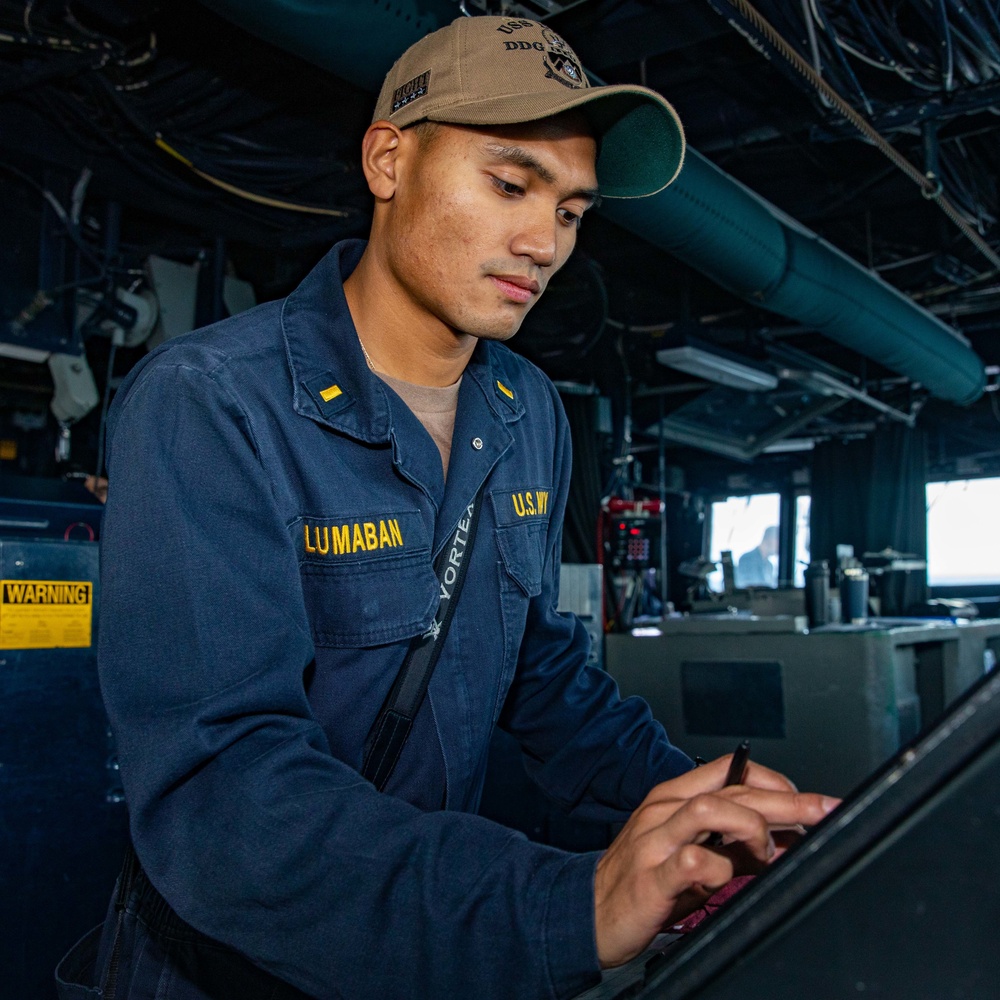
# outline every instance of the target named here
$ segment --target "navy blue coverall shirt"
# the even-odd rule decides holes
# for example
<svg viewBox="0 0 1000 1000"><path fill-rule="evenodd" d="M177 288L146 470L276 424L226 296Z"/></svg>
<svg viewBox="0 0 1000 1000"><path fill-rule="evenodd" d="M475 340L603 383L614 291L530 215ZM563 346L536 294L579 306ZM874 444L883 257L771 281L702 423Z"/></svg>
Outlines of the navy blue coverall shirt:
<svg viewBox="0 0 1000 1000"><path fill-rule="evenodd" d="M171 342L142 360L116 397L109 426L109 493L102 539L101 682L117 743L135 847L148 879L185 923L307 994L318 997L541 998L570 996L593 983L598 969L594 940L593 875L598 855L562 853L476 815L494 723L521 741L540 786L561 804L606 820L623 819L654 784L691 767L638 699L621 699L609 675L586 665L587 635L575 617L556 612L562 524L570 475L570 437L557 393L541 371L497 342L479 342L461 383L447 485L435 443L402 401L367 368L341 287L364 248L354 240L335 246L292 295ZM363 745L411 641L431 624L440 596L432 562L484 482L482 516L451 630L408 743L384 794L360 777Z"/></svg>

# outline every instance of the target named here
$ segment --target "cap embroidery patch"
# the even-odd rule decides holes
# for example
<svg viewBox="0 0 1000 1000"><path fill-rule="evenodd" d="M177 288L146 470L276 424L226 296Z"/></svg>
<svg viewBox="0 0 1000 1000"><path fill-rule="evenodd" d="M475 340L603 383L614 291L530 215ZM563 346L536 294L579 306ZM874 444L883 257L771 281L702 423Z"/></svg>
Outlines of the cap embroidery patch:
<svg viewBox="0 0 1000 1000"><path fill-rule="evenodd" d="M342 394L342 391L339 385L334 384L320 391L320 396L324 402L329 402Z"/></svg>
<svg viewBox="0 0 1000 1000"><path fill-rule="evenodd" d="M572 89L582 88L588 86L587 82L572 50L559 35L547 29L543 29L542 36L547 46L543 60L546 70L546 78L552 78Z"/></svg>
<svg viewBox="0 0 1000 1000"><path fill-rule="evenodd" d="M394 90L393 95L392 114L421 97L428 93L431 71L428 70Z"/></svg>

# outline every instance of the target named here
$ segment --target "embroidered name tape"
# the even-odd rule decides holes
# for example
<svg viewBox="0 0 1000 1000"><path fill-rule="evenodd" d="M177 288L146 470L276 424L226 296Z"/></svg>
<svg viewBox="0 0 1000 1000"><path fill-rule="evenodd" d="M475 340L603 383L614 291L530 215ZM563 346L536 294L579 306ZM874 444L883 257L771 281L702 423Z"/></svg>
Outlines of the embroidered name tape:
<svg viewBox="0 0 1000 1000"><path fill-rule="evenodd" d="M429 549L422 520L417 511L367 514L344 518L332 518L300 517L292 524L291 529L300 561L331 563L418 553Z"/></svg>

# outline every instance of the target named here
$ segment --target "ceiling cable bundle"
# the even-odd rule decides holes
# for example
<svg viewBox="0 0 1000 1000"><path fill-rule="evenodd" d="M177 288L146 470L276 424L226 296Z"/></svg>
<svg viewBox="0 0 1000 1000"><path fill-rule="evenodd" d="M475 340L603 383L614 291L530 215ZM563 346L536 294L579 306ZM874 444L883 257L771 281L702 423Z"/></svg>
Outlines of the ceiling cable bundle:
<svg viewBox="0 0 1000 1000"><path fill-rule="evenodd" d="M31 2L26 5L0 0L0 94L15 94L38 111L85 151L100 153L109 149L153 184L186 198L210 197L210 189L184 179L179 164L193 177L262 209L244 208L256 220L280 228L293 224L288 213L304 213L351 222L360 214L354 207L339 207L350 165L329 149L295 148L291 137L296 108L280 97L263 96L224 81L214 72L193 66L163 50L155 32L136 29L137 42L115 38L82 25L68 8L46 15Z"/></svg>
<svg viewBox="0 0 1000 1000"><path fill-rule="evenodd" d="M862 113L849 103L841 93L747 0L710 0L713 8L729 18L736 28L745 34L753 34L764 39L769 49L779 54L821 97L825 106L840 113L858 132L916 184L927 199L934 201L993 267L1000 267L1000 256L944 190L942 178L936 173L920 169L898 151L871 123ZM871 106L859 83L853 90L862 105ZM817 17L823 9L821 0L809 0ZM820 19L825 32L832 33L828 19L824 15ZM840 65L845 66L844 49L837 44ZM861 0L851 0L850 6L857 8Z"/></svg>

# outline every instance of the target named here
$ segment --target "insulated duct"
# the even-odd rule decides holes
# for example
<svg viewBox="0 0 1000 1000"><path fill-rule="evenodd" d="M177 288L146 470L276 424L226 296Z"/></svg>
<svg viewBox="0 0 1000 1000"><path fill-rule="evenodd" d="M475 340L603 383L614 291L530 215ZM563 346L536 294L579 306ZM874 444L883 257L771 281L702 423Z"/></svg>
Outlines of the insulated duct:
<svg viewBox="0 0 1000 1000"><path fill-rule="evenodd" d="M616 223L669 252L746 301L795 320L923 386L934 396L959 404L970 404L982 394L985 383L984 364L961 335L865 268L689 149L683 169L673 185L649 199L606 200L599 211Z"/></svg>
<svg viewBox="0 0 1000 1000"><path fill-rule="evenodd" d="M985 383L984 365L962 336L881 279L741 185L691 149L675 184L649 199L605 201L598 211L634 234L671 253L741 298L799 322L925 387L933 396L965 406L981 396ZM202 0L209 7L248 30L360 86L376 91L395 57L422 35L446 24L459 15L459 4L448 0Z"/></svg>
<svg viewBox="0 0 1000 1000"><path fill-rule="evenodd" d="M384 77L394 61L405 49L425 35L461 16L458 3L453 0L203 0L205 5L244 29L356 85L377 93Z"/></svg>

